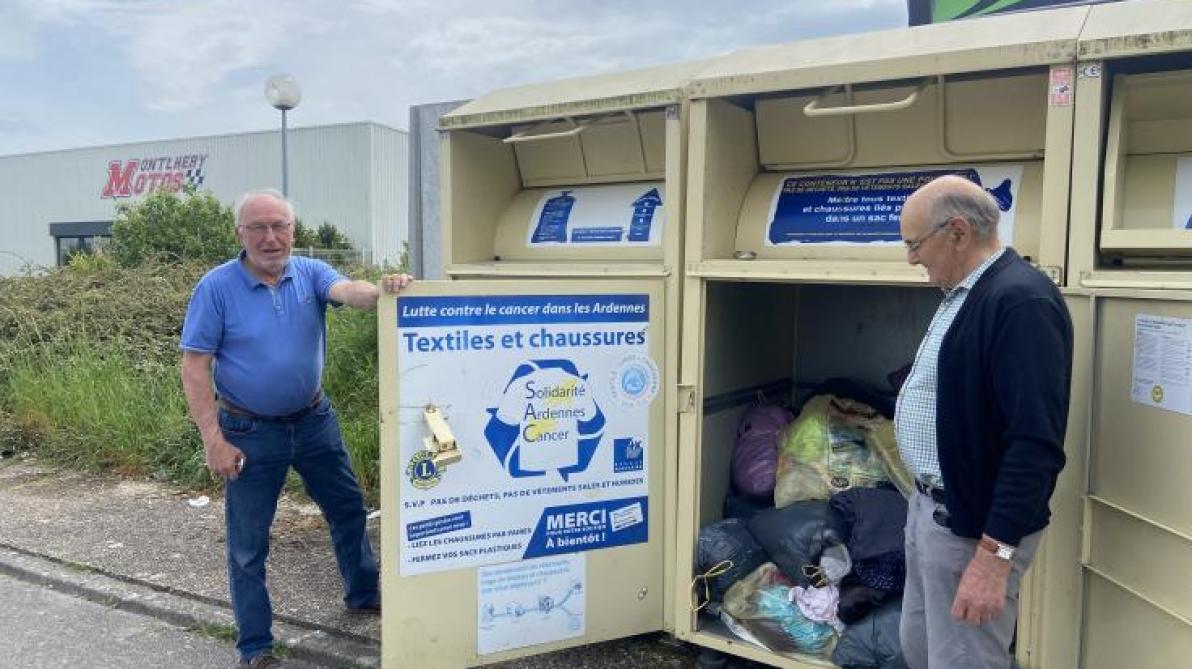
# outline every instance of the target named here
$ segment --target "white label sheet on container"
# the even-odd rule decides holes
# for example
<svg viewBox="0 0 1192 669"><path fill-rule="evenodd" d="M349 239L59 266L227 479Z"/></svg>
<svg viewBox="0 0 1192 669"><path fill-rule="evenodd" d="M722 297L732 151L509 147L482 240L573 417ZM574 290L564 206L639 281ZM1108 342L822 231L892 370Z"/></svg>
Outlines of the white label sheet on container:
<svg viewBox="0 0 1192 669"><path fill-rule="evenodd" d="M1173 211L1173 228L1180 230L1192 230L1192 156L1185 155L1179 158L1177 162L1174 206Z"/></svg>
<svg viewBox="0 0 1192 669"><path fill-rule="evenodd" d="M477 654L482 655L583 636L585 632L586 590L585 555L580 553L477 568Z"/></svg>
<svg viewBox="0 0 1192 669"><path fill-rule="evenodd" d="M647 542L648 495L649 409L661 385L657 365L648 355L649 296L645 294L398 297L401 495L400 572L410 575ZM463 460L440 468L422 444L429 433L421 418L423 405L436 405L451 427Z"/></svg>
<svg viewBox="0 0 1192 669"><path fill-rule="evenodd" d="M1192 415L1192 320L1139 314L1135 319L1131 398L1137 403Z"/></svg>
<svg viewBox="0 0 1192 669"><path fill-rule="evenodd" d="M900 211L907 197L922 185L940 176L951 174L962 176L981 186L994 197L1001 214L998 230L1000 241L1012 246L1015 215L1023 169L1022 165L999 164L981 166L924 168L914 171L884 172L859 172L824 174L789 174L780 181L772 200L764 244L770 247L807 244L846 246L867 245L890 246L902 244L899 226Z"/></svg>
<svg viewBox="0 0 1192 669"><path fill-rule="evenodd" d="M660 246L665 218L665 188L663 182L642 182L642 183L587 186L544 191L529 222L526 240L527 247L558 246L595 247L621 246L634 247Z"/></svg>

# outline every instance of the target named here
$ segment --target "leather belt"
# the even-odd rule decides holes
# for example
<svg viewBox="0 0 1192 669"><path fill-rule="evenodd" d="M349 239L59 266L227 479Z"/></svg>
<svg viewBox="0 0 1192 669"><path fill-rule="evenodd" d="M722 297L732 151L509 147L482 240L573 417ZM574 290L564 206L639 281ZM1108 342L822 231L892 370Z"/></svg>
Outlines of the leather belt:
<svg viewBox="0 0 1192 669"><path fill-rule="evenodd" d="M222 397L217 397L216 401L218 406L229 413L235 415L260 420L284 422L290 422L301 419L320 404L324 396L321 389L316 392L311 401L306 407L287 415L281 416L268 416L256 414L230 402Z"/></svg>
<svg viewBox="0 0 1192 669"><path fill-rule="evenodd" d="M946 504L946 498L944 488L928 485L916 478L915 481L915 486L918 491L932 499L936 504Z"/></svg>

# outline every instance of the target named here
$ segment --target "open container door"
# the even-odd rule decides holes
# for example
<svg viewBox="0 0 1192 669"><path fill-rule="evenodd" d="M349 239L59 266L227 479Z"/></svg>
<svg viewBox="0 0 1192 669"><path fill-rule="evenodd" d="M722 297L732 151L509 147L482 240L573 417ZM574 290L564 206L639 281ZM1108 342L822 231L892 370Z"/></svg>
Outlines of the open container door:
<svg viewBox="0 0 1192 669"><path fill-rule="evenodd" d="M386 296L379 305L382 501L383 667L433 669L473 666L662 629L664 622L664 538L667 514L663 446L666 417L659 363L665 359L663 283L649 280L559 280L549 281L482 280L416 283L397 296Z"/></svg>
<svg viewBox="0 0 1192 669"><path fill-rule="evenodd" d="M1070 252L1072 275L1091 297L1093 347L1087 476L1082 482L1080 546L1075 554L1076 598L1065 623L1063 609L1047 616L1065 633L1046 640L1038 666L1089 669L1129 666L1135 669L1188 666L1192 650L1192 580L1186 572L1192 556L1192 461L1186 456L1192 425L1192 229L1187 226L1192 213L1192 95L1192 5L1182 0L1137 0L1093 7L1081 32L1077 70Z"/></svg>

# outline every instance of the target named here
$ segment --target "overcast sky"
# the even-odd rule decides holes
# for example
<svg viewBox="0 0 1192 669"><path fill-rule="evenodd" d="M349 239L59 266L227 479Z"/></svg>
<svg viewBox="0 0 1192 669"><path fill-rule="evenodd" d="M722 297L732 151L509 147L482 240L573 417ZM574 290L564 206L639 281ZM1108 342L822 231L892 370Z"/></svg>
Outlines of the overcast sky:
<svg viewBox="0 0 1192 669"><path fill-rule="evenodd" d="M272 73L290 73L300 81L304 98L291 115L292 126L371 120L406 129L410 104L470 98L500 87L710 57L748 46L906 26L906 0L691 0L551 0L0 0L0 155L96 145L273 128L279 125L278 113L263 100L263 84Z"/></svg>

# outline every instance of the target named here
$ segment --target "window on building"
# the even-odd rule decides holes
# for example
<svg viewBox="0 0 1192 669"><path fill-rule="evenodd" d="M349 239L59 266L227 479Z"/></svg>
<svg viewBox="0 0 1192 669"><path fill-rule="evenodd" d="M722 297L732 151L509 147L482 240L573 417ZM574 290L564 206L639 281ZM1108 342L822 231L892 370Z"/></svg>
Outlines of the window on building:
<svg viewBox="0 0 1192 669"><path fill-rule="evenodd" d="M111 236L111 221L98 221L94 222L73 222L51 223L49 227L55 246L57 265L62 266L67 264L73 255L81 253L91 254L101 249Z"/></svg>

